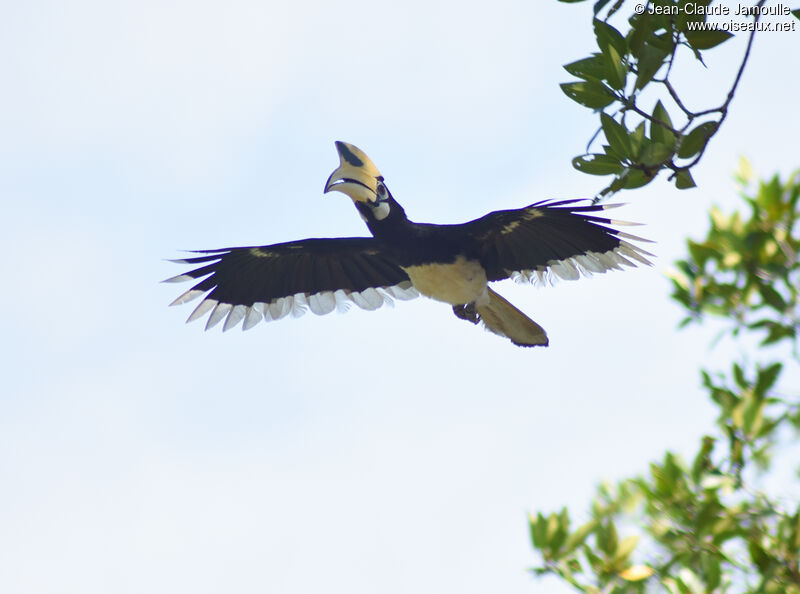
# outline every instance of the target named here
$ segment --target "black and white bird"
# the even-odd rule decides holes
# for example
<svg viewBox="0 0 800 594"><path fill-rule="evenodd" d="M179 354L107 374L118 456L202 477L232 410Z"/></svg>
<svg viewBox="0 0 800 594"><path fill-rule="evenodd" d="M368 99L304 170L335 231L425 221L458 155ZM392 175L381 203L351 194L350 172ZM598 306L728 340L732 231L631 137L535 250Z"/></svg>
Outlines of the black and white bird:
<svg viewBox="0 0 800 594"><path fill-rule="evenodd" d="M205 296L186 321L193 321L210 312L206 330L223 321L223 331L242 323L244 331L260 322L301 315L306 308L319 315L347 309L351 303L370 311L393 299L406 300L421 295L450 304L456 316L475 324L481 321L486 328L520 346L548 346L545 330L489 287L489 283L509 278L546 284L558 278L572 280L582 276L639 264L650 265L647 252L626 240L647 241L614 229L623 222L597 216L599 212L617 205L595 205L580 200L542 201L520 209L497 211L463 224L441 225L412 222L387 188L383 176L363 151L346 142L336 142L340 163L325 184L324 192L338 191L350 197L373 237L315 238L270 245L197 251L198 256L173 261L200 266L163 282L202 280L172 302L174 306Z"/></svg>

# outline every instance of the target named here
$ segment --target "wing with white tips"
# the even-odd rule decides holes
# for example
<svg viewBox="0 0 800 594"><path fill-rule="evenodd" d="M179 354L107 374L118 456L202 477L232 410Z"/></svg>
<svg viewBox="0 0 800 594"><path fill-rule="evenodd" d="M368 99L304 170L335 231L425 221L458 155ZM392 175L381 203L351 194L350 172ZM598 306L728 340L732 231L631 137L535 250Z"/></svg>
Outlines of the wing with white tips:
<svg viewBox="0 0 800 594"><path fill-rule="evenodd" d="M595 215L600 212L620 205L579 205L581 199L556 202L541 202L519 209L493 212L463 225L479 238L481 249L481 262L486 269L488 280L493 281L509 278L546 283L557 279L574 280L580 277L638 264L652 265L646 258L653 255L631 242L649 242L644 239L617 230L613 227L633 224Z"/></svg>
<svg viewBox="0 0 800 594"><path fill-rule="evenodd" d="M204 255L172 261L187 264L202 264L197 268L168 279L163 282L178 282L202 279L170 304L177 305L205 296L186 321L192 321L209 314L206 330L224 320L223 330L227 330L241 323L245 331L262 320L269 321L291 315L298 316L309 310L320 316L334 310L346 311L352 303L363 309L372 310L395 299L408 300L418 295L405 272L382 254L379 245L371 238L337 238L333 239L310 239L266 246L229 248L196 252Z"/></svg>

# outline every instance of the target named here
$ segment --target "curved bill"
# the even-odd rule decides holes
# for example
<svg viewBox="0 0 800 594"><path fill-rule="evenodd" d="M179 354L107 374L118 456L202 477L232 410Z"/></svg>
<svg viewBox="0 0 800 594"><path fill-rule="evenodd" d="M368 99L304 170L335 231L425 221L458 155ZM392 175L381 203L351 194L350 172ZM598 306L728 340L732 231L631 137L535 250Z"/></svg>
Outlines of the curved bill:
<svg viewBox="0 0 800 594"><path fill-rule="evenodd" d="M335 144L340 160L340 165L329 177L325 185L324 192L338 191L348 195L353 201L368 202L375 202L377 198L377 192L378 182L384 179L377 168L365 153L353 145L337 140Z"/></svg>

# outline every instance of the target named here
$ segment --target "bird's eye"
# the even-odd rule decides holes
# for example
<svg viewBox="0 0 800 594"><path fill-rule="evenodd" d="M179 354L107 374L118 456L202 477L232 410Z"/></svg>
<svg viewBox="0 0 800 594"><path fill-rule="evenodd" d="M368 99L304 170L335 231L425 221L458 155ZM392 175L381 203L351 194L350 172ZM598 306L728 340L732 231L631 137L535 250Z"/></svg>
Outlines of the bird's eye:
<svg viewBox="0 0 800 594"><path fill-rule="evenodd" d="M380 183L379 183L377 187L377 193L380 198L385 198L387 195L387 190L384 184Z"/></svg>

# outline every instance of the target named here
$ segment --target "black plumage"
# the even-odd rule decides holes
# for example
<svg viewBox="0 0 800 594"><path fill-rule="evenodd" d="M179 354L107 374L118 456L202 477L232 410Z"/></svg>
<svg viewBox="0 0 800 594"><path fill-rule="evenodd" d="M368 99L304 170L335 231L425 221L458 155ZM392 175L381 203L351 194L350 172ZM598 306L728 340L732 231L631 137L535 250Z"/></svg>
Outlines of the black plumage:
<svg viewBox="0 0 800 594"><path fill-rule="evenodd" d="M359 292L371 287L390 287L409 280L403 270L383 256L372 238L338 238L334 239L310 239L265 246L239 247L200 251L204 256L173 260L178 263L194 264L201 263L206 265L182 274L193 279L208 277L193 286L191 290L210 291L208 298L235 305L250 305L300 293L311 294L342 289ZM169 281L185 280L178 276Z"/></svg>
<svg viewBox="0 0 800 594"><path fill-rule="evenodd" d="M390 298L409 299L420 293L451 304L457 316L472 322L483 321L488 328L522 346L547 345L544 330L486 286L488 282L512 278L547 282L557 278L574 279L580 276L647 262L648 253L627 240L642 240L613 228L624 223L597 215L611 206L590 204L576 200L540 202L520 209L496 211L464 224L434 225L411 222L385 186L383 178L367 156L353 145L337 142L341 165L327 181L325 191L340 191L350 196L374 237L310 239L272 245L211 250L175 262L202 265L167 281L200 280L172 303L177 305L206 294L190 320L211 311L207 328L224 319L226 330L243 320L245 330L262 319L275 319L307 307L319 315L352 302L366 309L374 309Z"/></svg>

